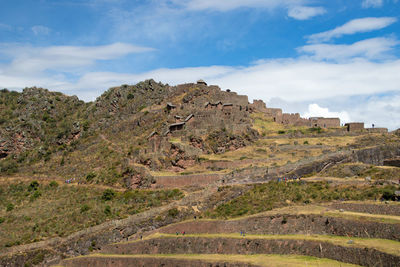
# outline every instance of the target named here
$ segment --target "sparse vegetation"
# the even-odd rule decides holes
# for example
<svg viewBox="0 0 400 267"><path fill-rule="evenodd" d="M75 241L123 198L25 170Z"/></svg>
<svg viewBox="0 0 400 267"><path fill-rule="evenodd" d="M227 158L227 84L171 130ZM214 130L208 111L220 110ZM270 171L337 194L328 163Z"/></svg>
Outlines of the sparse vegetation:
<svg viewBox="0 0 400 267"><path fill-rule="evenodd" d="M227 218L240 216L248 214L253 214L273 209L274 208L286 206L290 203L302 203L306 204L331 201L334 200L358 200L391 199L397 187L393 186L363 186L362 188L354 186L331 186L326 182L305 183L297 182L268 182L270 183L254 185L246 188L245 192L238 197L217 206L215 209L209 210L205 213L205 216L215 218ZM223 187L218 193L220 196L226 194L226 191L235 190L231 187ZM214 197L218 199L218 194Z"/></svg>
<svg viewBox="0 0 400 267"><path fill-rule="evenodd" d="M179 190L130 190L122 192L107 189L105 190L95 187L89 187L62 185L57 187L35 182L29 183L20 182L7 185L0 184L0 218L2 231L0 231L0 247L33 242L56 236L65 236L81 229L100 224L105 221L111 219L123 218L131 214L142 212L152 207L156 207L181 198L184 194ZM39 193L47 197L35 196ZM108 200L103 200L104 195Z"/></svg>

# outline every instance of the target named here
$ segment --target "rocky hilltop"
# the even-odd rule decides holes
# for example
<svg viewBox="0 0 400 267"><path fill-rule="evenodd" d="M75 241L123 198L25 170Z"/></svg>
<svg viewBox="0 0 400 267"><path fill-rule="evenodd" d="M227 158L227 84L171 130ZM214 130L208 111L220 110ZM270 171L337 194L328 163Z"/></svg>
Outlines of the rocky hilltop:
<svg viewBox="0 0 400 267"><path fill-rule="evenodd" d="M298 113L288 114L277 108L267 107L261 99L249 102L248 97L202 82L172 86L149 80L133 85L124 85L107 90L93 102L86 103L75 97L34 87L17 92L0 90L0 266L47 266L55 264L70 266L146 265L151 266L302 266L377 266L400 266L400 204L400 137L399 130L390 133L384 128L365 128L362 122L342 124L338 118L302 118Z"/></svg>
<svg viewBox="0 0 400 267"><path fill-rule="evenodd" d="M351 128L341 127L339 118L316 118L304 119L298 114L284 114L281 109L269 108L260 100L249 103L247 96L239 95L229 90L222 90L217 86L209 86L203 81L175 86L171 86L149 80L133 85L127 85L111 88L91 103L85 103L74 96L69 96L39 88L25 88L21 93L9 91L5 89L0 92L1 119L0 124L0 172L7 175L16 173L53 176L68 179L74 178L84 183L93 182L114 185L120 184L128 187L149 186L154 181L152 172L168 172L177 173L184 172L197 165L203 160L213 154L221 154L248 146L261 138L277 135L303 136L314 133L343 134ZM201 173L205 171L197 170L188 172ZM362 126L358 131L364 131Z"/></svg>

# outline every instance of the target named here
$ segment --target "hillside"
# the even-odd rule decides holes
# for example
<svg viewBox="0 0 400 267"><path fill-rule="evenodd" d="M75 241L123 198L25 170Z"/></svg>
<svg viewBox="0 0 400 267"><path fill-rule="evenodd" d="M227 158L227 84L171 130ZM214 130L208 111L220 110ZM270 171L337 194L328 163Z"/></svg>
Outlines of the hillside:
<svg viewBox="0 0 400 267"><path fill-rule="evenodd" d="M397 266L400 261L400 206L395 202L400 199L400 139L399 130L391 133L382 128L365 129L359 122L342 126L338 118L301 118L299 114L285 114L281 109L267 107L260 99L249 103L248 98L217 86L208 86L204 81L172 86L148 80L137 84L110 88L93 102L86 103L75 97L34 87L15 92L2 89L0 95L0 265L8 266L60 264L64 266L105 265L115 262L121 266L129 264L180 266L205 266L223 264L230 266L265 266L265 260L277 265L281 261L290 266L348 266L356 265L371 266L379 259L382 266ZM282 254L294 254L284 260Z"/></svg>

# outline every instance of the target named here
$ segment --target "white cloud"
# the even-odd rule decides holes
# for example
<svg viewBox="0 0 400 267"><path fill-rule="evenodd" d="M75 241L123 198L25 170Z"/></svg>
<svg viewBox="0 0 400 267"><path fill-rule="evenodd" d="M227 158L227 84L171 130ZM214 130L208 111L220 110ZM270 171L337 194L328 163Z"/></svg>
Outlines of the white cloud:
<svg viewBox="0 0 400 267"><path fill-rule="evenodd" d="M311 35L308 37L309 41L314 42L319 42L328 41L334 38L340 37L344 35L348 35L357 33L368 32L381 29L386 27L396 22L397 22L397 18L393 17L379 17L381 18L373 17L366 17L368 18L355 19L348 22L343 25L331 30Z"/></svg>
<svg viewBox="0 0 400 267"><path fill-rule="evenodd" d="M191 10L208 10L227 11L239 8L247 7L250 8L265 8L272 9L280 7L295 6L302 5L310 1L302 0L221 0L217 1L213 0L171 0L176 4L184 7Z"/></svg>
<svg viewBox="0 0 400 267"><path fill-rule="evenodd" d="M314 103L308 106L308 111L303 114L302 117L308 118L312 117L316 117L335 118L340 118L341 122L350 122L351 120L349 115L348 112L344 111L338 112L332 112L327 108L320 107L318 104Z"/></svg>
<svg viewBox="0 0 400 267"><path fill-rule="evenodd" d="M234 9L243 8L262 8L271 10L278 8L284 8L288 10L288 16L300 20L305 20L318 15L324 14L327 11L321 7L312 7L306 5L312 1L306 0L221 0L217 1L213 0L172 0L172 2L189 10L213 10L223 12L229 11Z"/></svg>
<svg viewBox="0 0 400 267"><path fill-rule="evenodd" d="M4 45L0 46L0 53L4 54L10 57L14 57L10 65L2 70L11 73L36 73L51 69L59 71L79 67L91 65L97 60L110 60L133 53L141 53L154 50L152 48L135 46L130 44L120 43L113 43L115 44L100 46L60 46L40 47L22 46Z"/></svg>
<svg viewBox="0 0 400 267"><path fill-rule="evenodd" d="M12 31L13 29L13 27L7 24L0 23L0 30Z"/></svg>
<svg viewBox="0 0 400 267"><path fill-rule="evenodd" d="M69 85L60 86L49 83L42 85L54 89L67 89L76 91L83 90L93 90L98 95L107 88L125 83L133 84L142 80L152 78L165 83L176 84L190 82L202 78L211 84L217 84L224 88L229 88L238 92L249 95L250 99L259 98L267 100L273 97L279 97L289 101L314 101L334 97L345 97L362 94L374 94L389 91L400 91L400 60L389 61L378 63L365 60L358 60L340 64L323 62L307 59L276 59L278 60L260 61L255 65L247 67L214 66L193 68L159 69L148 72L136 74L126 73L98 72L89 72L82 76L76 83L65 82ZM7 84L0 83L0 87L7 87ZM29 86L33 84L25 84Z"/></svg>
<svg viewBox="0 0 400 267"><path fill-rule="evenodd" d="M315 7L299 6L295 6L288 9L288 16L298 20L306 20L312 17L326 13L326 11L324 8L320 7Z"/></svg>
<svg viewBox="0 0 400 267"><path fill-rule="evenodd" d="M395 46L399 45L399 41L393 38L372 38L370 39L363 40L350 45L346 45L340 44L341 45L331 44L316 44L308 45L298 48L298 51L302 53L309 54L316 60L333 60L338 62L347 60L351 60L356 57L376 60L377 59L386 59L392 56L388 53L393 50Z"/></svg>
<svg viewBox="0 0 400 267"><path fill-rule="evenodd" d="M362 5L363 8L372 8L370 7L376 8L381 7L383 4L383 0L363 0Z"/></svg>
<svg viewBox="0 0 400 267"><path fill-rule="evenodd" d="M36 35L48 35L51 31L51 29L45 26L40 25L36 25L31 28L32 32Z"/></svg>

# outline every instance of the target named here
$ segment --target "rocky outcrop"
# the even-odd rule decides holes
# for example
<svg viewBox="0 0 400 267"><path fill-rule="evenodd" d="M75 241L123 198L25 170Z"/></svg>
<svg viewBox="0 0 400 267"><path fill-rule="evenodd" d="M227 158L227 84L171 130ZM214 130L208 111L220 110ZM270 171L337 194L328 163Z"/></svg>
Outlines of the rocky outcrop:
<svg viewBox="0 0 400 267"><path fill-rule="evenodd" d="M232 151L247 145L252 141L256 140L258 137L258 132L254 130L249 128L247 132L240 134L235 134L228 132L224 129L215 131L209 134L206 140L205 140L208 146L210 151L217 154L219 153L223 153L227 151Z"/></svg>

